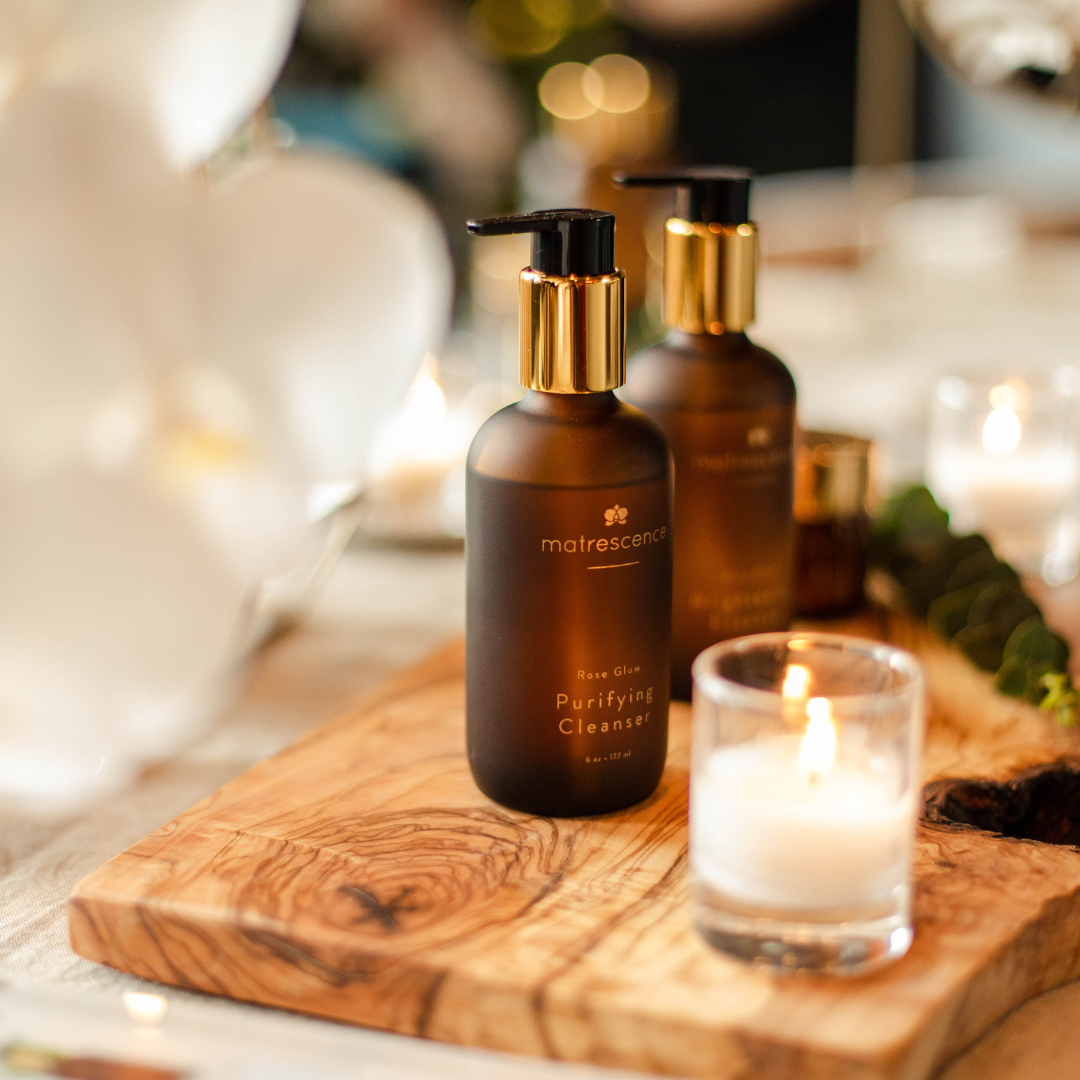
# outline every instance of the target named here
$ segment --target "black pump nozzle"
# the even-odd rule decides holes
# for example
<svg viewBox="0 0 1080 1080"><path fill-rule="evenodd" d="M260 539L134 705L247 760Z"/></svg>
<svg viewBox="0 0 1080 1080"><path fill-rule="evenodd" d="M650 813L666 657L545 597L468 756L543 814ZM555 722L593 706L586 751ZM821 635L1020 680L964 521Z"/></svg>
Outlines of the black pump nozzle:
<svg viewBox="0 0 1080 1080"><path fill-rule="evenodd" d="M616 186L678 186L676 216L691 222L717 223L723 225L739 225L749 222L749 199L752 171L748 169L722 166L703 166L652 174L628 174L620 171L612 175Z"/></svg>
<svg viewBox="0 0 1080 1080"><path fill-rule="evenodd" d="M483 236L522 233L532 233L531 269L550 276L597 276L614 272L614 215L608 212L586 209L556 209L524 214L467 221L470 234Z"/></svg>

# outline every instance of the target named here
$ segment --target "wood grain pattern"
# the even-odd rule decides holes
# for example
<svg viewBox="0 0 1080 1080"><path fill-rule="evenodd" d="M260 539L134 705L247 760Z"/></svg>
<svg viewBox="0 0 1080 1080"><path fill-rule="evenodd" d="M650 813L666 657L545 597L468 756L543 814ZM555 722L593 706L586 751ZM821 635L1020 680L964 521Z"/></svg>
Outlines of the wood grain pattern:
<svg viewBox="0 0 1080 1080"><path fill-rule="evenodd" d="M462 649L458 643L246 774L83 879L70 899L71 944L86 957L162 982L444 1041L680 1076L749 1080L923 1080L1019 1003L1080 974L1080 851L932 824L921 827L916 856L916 940L909 955L888 970L861 979L774 978L727 960L700 941L689 923L686 818L689 717L685 706L673 709L668 767L656 795L632 811L588 820L554 820L505 811L478 794L463 753ZM1005 779L1019 769L1080 752L1077 743L1028 706L992 694L987 678L903 620L877 612L843 628L913 647L926 665L931 698L926 777L971 776Z"/></svg>

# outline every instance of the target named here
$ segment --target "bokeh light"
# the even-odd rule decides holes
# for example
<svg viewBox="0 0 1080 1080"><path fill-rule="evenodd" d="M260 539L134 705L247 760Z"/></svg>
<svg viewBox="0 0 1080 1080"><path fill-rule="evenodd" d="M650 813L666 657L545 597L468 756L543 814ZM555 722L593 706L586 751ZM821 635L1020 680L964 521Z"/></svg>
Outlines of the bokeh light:
<svg viewBox="0 0 1080 1080"><path fill-rule="evenodd" d="M556 47L573 31L593 25L607 14L608 6L606 0L475 0L470 12L471 22L489 47L504 59L519 60L541 55Z"/></svg>
<svg viewBox="0 0 1080 1080"><path fill-rule="evenodd" d="M159 1023L163 1018L167 1010L168 1002L166 998L161 995L152 993L130 991L122 994L122 1000L126 1010L131 1019L137 1023L153 1025Z"/></svg>
<svg viewBox="0 0 1080 1080"><path fill-rule="evenodd" d="M639 60L620 54L606 54L588 65L567 62L554 65L545 73L538 86L539 102L552 120L551 131L556 138L574 146L582 161L594 168L602 163L644 161L662 154L670 144L675 115L676 96L673 76L660 65L647 66Z"/></svg>
<svg viewBox="0 0 1080 1080"><path fill-rule="evenodd" d="M568 62L555 65L545 73L537 89L542 106L555 117L572 120L583 119L596 111L604 97L604 88L601 75L591 67L580 63Z"/></svg>
<svg viewBox="0 0 1080 1080"><path fill-rule="evenodd" d="M619 54L609 54L594 60L588 69L593 79L582 79L582 88L585 95L596 107L608 113L619 114L631 112L641 107L650 96L650 76L644 65L631 57Z"/></svg>
<svg viewBox="0 0 1080 1080"><path fill-rule="evenodd" d="M511 59L517 59L540 55L554 48L574 26L573 0L477 0L472 9L472 17L489 45L501 56Z"/></svg>

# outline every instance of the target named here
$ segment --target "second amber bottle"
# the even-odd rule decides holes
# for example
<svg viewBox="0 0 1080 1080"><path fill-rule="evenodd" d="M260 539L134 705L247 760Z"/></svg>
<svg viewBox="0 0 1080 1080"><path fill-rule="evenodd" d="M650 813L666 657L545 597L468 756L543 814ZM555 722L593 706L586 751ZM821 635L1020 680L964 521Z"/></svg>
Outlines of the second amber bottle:
<svg viewBox="0 0 1080 1080"><path fill-rule="evenodd" d="M750 341L744 328L754 320L758 229L749 218L749 172L705 167L660 175L616 176L617 183L678 186L677 211L665 226L663 320L671 329L665 341L636 355L630 363L624 397L655 420L667 436L675 462L675 528L672 663L672 696L690 698L692 661L701 650L725 638L788 628L793 598L793 453L796 387L788 370L776 356Z"/></svg>

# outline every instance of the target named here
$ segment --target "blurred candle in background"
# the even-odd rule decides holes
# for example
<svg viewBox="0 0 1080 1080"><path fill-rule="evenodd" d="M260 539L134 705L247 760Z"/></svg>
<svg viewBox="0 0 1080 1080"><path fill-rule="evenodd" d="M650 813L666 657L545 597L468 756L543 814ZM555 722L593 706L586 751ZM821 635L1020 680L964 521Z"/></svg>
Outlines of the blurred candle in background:
<svg viewBox="0 0 1080 1080"><path fill-rule="evenodd" d="M1011 378L993 380L947 376L939 381L934 394L927 460L927 483L940 503L949 510L955 531L983 531L999 556L1026 573L1040 574L1049 585L1062 584L1077 574L1077 554L1071 519L1080 479L1080 441L1078 437L1080 374L1075 368L1059 368L1050 380Z"/></svg>
<svg viewBox="0 0 1080 1080"><path fill-rule="evenodd" d="M375 437L369 463L370 483L363 500L361 527L366 534L382 539L421 541L464 535L444 505L444 486L456 466L462 465L475 427L460 410L449 410L439 378L438 359L429 352L400 410L390 417Z"/></svg>

